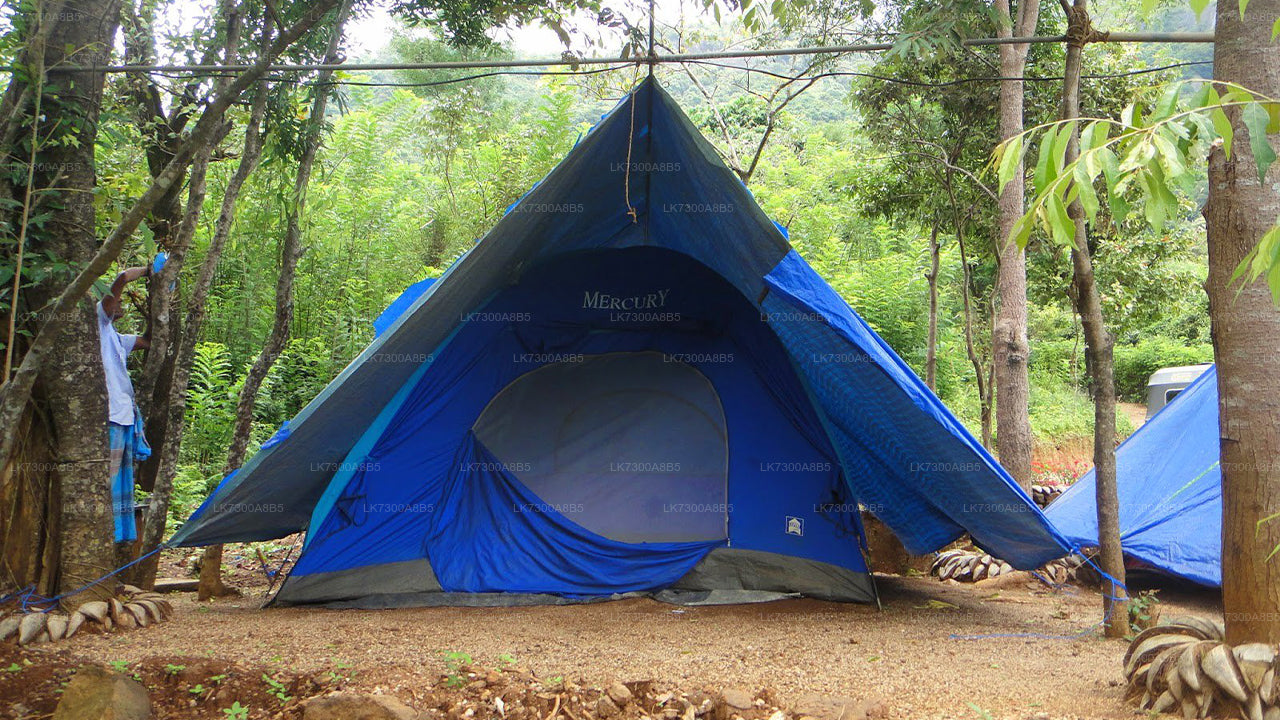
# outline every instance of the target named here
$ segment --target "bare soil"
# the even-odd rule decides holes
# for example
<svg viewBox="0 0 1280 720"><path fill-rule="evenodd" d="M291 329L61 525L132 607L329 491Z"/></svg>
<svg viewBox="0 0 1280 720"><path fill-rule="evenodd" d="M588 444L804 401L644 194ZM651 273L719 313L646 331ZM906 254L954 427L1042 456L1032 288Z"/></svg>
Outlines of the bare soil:
<svg viewBox="0 0 1280 720"><path fill-rule="evenodd" d="M1120 662L1126 643L1102 639L1095 629L1101 603L1095 590L1080 588L1051 589L1019 576L967 585L921 577L878 576L884 608L798 599L758 605L682 608L642 599L581 605L508 608L423 608L370 611L315 608L259 609L261 590L246 589L246 596L200 605L191 594L174 596L175 618L147 628L86 636L30 649L0 646L0 716L16 701L47 714L56 702L56 689L82 661L113 662L141 675L157 704L157 718L224 717L219 710L235 698L252 709L249 718L269 717L297 704L296 698L338 687L391 694L420 709L435 705L442 678L461 662L526 671L532 677L606 688L612 681L650 681L659 686L716 693L732 687L775 700L784 708L809 692L882 702L891 718L1126 718L1140 715L1124 701ZM1164 618L1183 614L1218 615L1217 593L1166 587L1159 592ZM213 702L206 702L190 689L218 675L228 675ZM262 674L283 684L293 704L279 702Z"/></svg>

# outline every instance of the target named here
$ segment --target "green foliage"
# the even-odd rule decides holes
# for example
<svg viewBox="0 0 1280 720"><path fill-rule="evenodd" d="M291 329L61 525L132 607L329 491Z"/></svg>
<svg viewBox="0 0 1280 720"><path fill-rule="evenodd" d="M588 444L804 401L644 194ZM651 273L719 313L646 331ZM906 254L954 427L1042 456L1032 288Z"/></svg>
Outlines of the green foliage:
<svg viewBox="0 0 1280 720"><path fill-rule="evenodd" d="M1133 636L1154 625L1158 622L1161 602L1157 596L1158 590L1143 590L1130 597L1129 604L1129 621L1130 635Z"/></svg>
<svg viewBox="0 0 1280 720"><path fill-rule="evenodd" d="M206 469L218 466L223 458L233 430L237 392L232 383L232 360L226 347L219 343L199 343L194 354L187 401L182 457L183 461Z"/></svg>
<svg viewBox="0 0 1280 720"><path fill-rule="evenodd" d="M249 708L241 705L239 701L235 701L231 706L221 710L228 720L246 720L248 716Z"/></svg>
<svg viewBox="0 0 1280 720"><path fill-rule="evenodd" d="M287 687L281 682L272 677L264 672L261 677L268 688L268 693L277 698L281 705L287 704L293 698L287 692Z"/></svg>
<svg viewBox="0 0 1280 720"><path fill-rule="evenodd" d="M468 666L473 662L469 654L459 651L447 651L440 653L446 667L446 685L450 687L460 687L466 682L463 674Z"/></svg>
<svg viewBox="0 0 1280 720"><path fill-rule="evenodd" d="M1188 81L1162 85L1126 106L1117 117L1045 123L999 145L994 160L1000 188L1014 179L1015 158L1022 156L1030 139L1039 143L1033 195L1028 212L1022 217L1011 236L1025 246L1035 225L1041 226L1057 244L1071 245L1075 224L1065 211L1069 204L1079 198L1091 224L1110 222L1123 223L1134 204L1142 207L1142 218L1156 233L1184 213L1197 188L1197 173L1189 169L1203 158L1214 143L1220 143L1228 160L1238 149L1235 136L1239 126L1247 131L1251 156L1261 182L1276 157L1267 136L1280 131L1280 102L1235 84L1216 81ZM1254 281L1261 277L1267 280L1276 302L1280 304L1280 224L1270 230L1236 270L1232 280ZM1079 156L1073 163L1065 163L1066 146L1079 126ZM1107 198L1109 215L1101 215L1100 192Z"/></svg>

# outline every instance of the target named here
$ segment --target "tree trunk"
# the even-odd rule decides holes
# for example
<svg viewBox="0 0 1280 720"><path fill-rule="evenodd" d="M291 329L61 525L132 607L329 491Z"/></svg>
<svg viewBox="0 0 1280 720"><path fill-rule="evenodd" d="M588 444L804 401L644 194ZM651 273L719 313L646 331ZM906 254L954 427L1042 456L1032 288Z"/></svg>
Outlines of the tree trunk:
<svg viewBox="0 0 1280 720"><path fill-rule="evenodd" d="M176 394L180 418L185 409L185 397L192 356L185 357L187 366L180 370L181 350L188 336L193 344L198 340L199 324L184 329L181 316L175 311L181 304L180 276L203 210L207 184L207 173L213 149L231 128L231 122L225 122L214 140L197 154L191 166L187 205L168 246L169 257L163 269L149 283L151 343L136 392L147 397L145 431L155 451L140 467L138 485L150 493L147 515L139 532L141 539L139 553L144 556L160 545L165 530L174 474L161 474L162 464L167 455L175 462L180 448L183 425L172 421ZM211 62L220 58L226 64L238 63L241 25L240 13L234 0L221 0L219 14L223 22L221 53L212 46L205 52L205 60ZM158 555L151 555L132 569L130 578L134 585L149 589L153 587L159 561ZM147 32L146 36L135 41L135 45L143 50L139 63L153 62L151 28L139 22L135 32ZM264 23L262 51L267 53L272 32L270 22ZM142 102L158 90L146 77L148 92L135 92ZM225 92L229 79L219 78L214 85L214 94ZM164 120L163 108L156 107L150 112L158 120ZM195 85L188 84L187 96L195 97ZM150 166L154 174L159 163L154 161ZM177 394L173 389L180 380L181 388ZM220 252L213 252L215 265ZM165 140L153 141L153 148Z"/></svg>
<svg viewBox="0 0 1280 720"><path fill-rule="evenodd" d="M198 152L194 158L189 175L187 205L183 208L181 177L146 218L158 248L168 253L168 260L161 272L148 281L148 325L151 343L135 386L138 403L146 419L146 434L152 446L158 448L169 442L167 425L152 415L164 416L175 369L176 349L183 331L178 294L180 275L203 208L205 177L211 152ZM161 175L182 144L182 133L197 105L202 79L189 80L167 112L154 78L144 73L132 73L126 76L146 145L147 165L153 179ZM147 65L155 63L154 2L143 0L140 14L126 7L126 60L132 64ZM202 63L237 63L242 19L236 0L219 0L218 15L222 45L210 41L203 54ZM156 455L140 467L137 482L140 488L152 492L156 483ZM208 146L211 151L231 127L226 122ZM215 94L225 91L230 78L218 77L213 87Z"/></svg>
<svg viewBox="0 0 1280 720"><path fill-rule="evenodd" d="M1099 540L1099 559L1102 570L1114 579L1103 583L1103 598L1105 633L1108 637L1125 637L1129 632L1128 603L1124 586L1125 576L1119 526L1116 478L1115 440L1116 391L1114 382L1113 339L1105 325L1100 294L1097 287L1088 241L1087 216L1078 197L1068 206L1068 213L1074 221L1074 246L1071 252L1073 271L1071 295L1084 330L1091 383L1094 389L1095 420L1093 457L1096 481L1096 500ZM1091 29L1087 0L1074 0L1074 5L1069 6L1063 0L1069 23L1061 113L1062 120L1076 120L1079 116L1079 87L1084 43ZM1065 162L1069 165L1079 157L1079 132L1077 126L1069 138Z"/></svg>
<svg viewBox="0 0 1280 720"><path fill-rule="evenodd" d="M964 228L962 223L958 217L955 230L962 271L962 299L964 311L964 330L966 353L975 372L975 383L980 405L981 429L981 438L984 448L991 449L992 442L991 393L992 388L989 378L990 367L985 369L981 358L976 351L972 304L971 275L968 263Z"/></svg>
<svg viewBox="0 0 1280 720"><path fill-rule="evenodd" d="M267 104L268 90L265 83L259 85L250 112L239 162L223 193L220 213L186 307L186 325L174 362L174 374L169 389L169 396L163 404L163 413L152 419L166 425L165 436L174 440L162 445L154 455L156 480L142 538L142 553L147 552L162 542L179 458L180 442L184 430L186 403L193 360L206 313L207 300L225 244L234 221L235 206L243 186L255 168L260 157L263 143L261 127ZM140 587L153 588L156 576L159 557L153 556L139 565L134 577Z"/></svg>
<svg viewBox="0 0 1280 720"><path fill-rule="evenodd" d="M15 433L21 425L37 433L51 428L51 464L38 474L52 500L61 499L60 507L50 507L60 531L54 548L30 548L41 556L41 570L54 576L40 578L38 584L53 593L80 589L115 568L106 439L106 394L94 304L84 300L37 316L47 325L57 323L56 334L49 337L57 351L48 354L37 383L35 373L27 376L35 391L10 408L18 413L5 421L5 433ZM104 76L96 73L70 73L33 88L41 80L20 72L14 76L7 97L27 97L26 103L14 106L10 123L20 125L29 119L35 94L41 95L43 121L36 126L40 141L34 156L14 160L23 164L36 161L30 184L50 216L43 228L28 229L29 254L45 253L75 267L93 258L97 244L92 198L96 183L94 152ZM17 64L39 74L56 65L100 65L108 62L121 8L118 2L81 0L32 8L41 18L26 18L38 35ZM54 273L31 288L24 299L27 308L41 309L57 298L66 274ZM69 608L112 592L106 585L95 585L63 601ZM32 407L49 422L20 423L17 418ZM22 221L10 214L9 226L16 229ZM37 322L26 322L27 330L35 329ZM10 459L0 455L0 468ZM15 381L5 378L5 389Z"/></svg>
<svg viewBox="0 0 1280 720"><path fill-rule="evenodd" d="M929 241L930 261L930 269L926 276L928 281L929 291L929 309L926 358L925 369L927 387L936 393L937 339L938 315L938 286L940 255L940 246L938 240L940 222L935 217Z"/></svg>
<svg viewBox="0 0 1280 720"><path fill-rule="evenodd" d="M961 290L964 315L964 336L967 356L974 369L975 375L975 383L980 405L981 440L984 448L992 450L992 392L994 384L991 377L992 367L987 367L984 373L984 363L976 350L973 317L972 283L966 246L965 226L967 218L958 205L953 180L953 174L949 171L943 176L953 214L953 222L962 271L962 285Z"/></svg>
<svg viewBox="0 0 1280 720"><path fill-rule="evenodd" d="M329 95L332 71L320 71L315 84L316 93L311 110L303 154L299 161L293 196L286 222L286 229L281 251L281 267L277 282L275 315L271 334L247 373L238 399L235 424L224 472L231 473L243 464L250 438L257 393L275 361L283 351L289 338L294 306L293 287L297 263L302 253L300 220L306 204L307 190L316 154L322 141L323 124ZM205 600L226 592L221 576L222 545L213 545L205 549L198 588L198 599ZM337 11L324 62L329 65L337 62L344 26L350 10L350 0L343 0Z"/></svg>
<svg viewBox="0 0 1280 720"><path fill-rule="evenodd" d="M1024 213L1024 169L1020 162L1013 179L1000 192L998 207L998 235L997 310L992 333L992 358L995 380L996 440L1000 462L1020 485L1027 489L1031 481L1032 437L1029 418L1030 389L1028 371L1029 349L1027 335L1027 316L1025 252L1011 240L1014 225ZM1004 80L1000 82L998 127L1001 141L1023 132L1024 85L1022 80ZM1020 0L1015 21L1007 0L996 0L994 7L1002 20L998 32L999 37L1029 36L1034 34L1038 20L1039 0ZM1018 78L1024 74L1029 45L999 45L1001 77Z"/></svg>
<svg viewBox="0 0 1280 720"><path fill-rule="evenodd" d="M1208 296L1218 378L1223 496L1223 601L1228 643L1280 643L1280 560L1270 557L1280 540L1280 465L1275 452L1280 446L1280 394L1276 390L1276 379L1280 374L1280 315L1263 280L1246 285L1229 282L1233 271L1280 214L1280 165L1272 164L1265 182L1260 184L1238 109L1227 111L1235 131L1235 149L1229 161L1218 147L1211 152L1209 167L1209 198L1205 210L1209 257ZM1236 1L1218 3L1213 78L1239 84L1272 97L1280 96L1280 46L1270 39L1271 22L1280 14L1280 0L1252 0L1242 21ZM1271 145L1280 149L1273 135Z"/></svg>

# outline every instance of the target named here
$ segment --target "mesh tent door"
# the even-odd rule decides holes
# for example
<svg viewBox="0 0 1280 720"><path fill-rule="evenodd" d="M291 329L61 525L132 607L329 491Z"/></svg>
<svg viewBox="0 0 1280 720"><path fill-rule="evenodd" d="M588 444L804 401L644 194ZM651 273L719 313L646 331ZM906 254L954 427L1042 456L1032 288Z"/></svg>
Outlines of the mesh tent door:
<svg viewBox="0 0 1280 720"><path fill-rule="evenodd" d="M690 542L727 538L727 434L723 411L715 388L698 369L655 352L627 352L581 357L541 367L516 379L494 397L474 425L475 435L504 466L552 509L592 532L620 542Z"/></svg>

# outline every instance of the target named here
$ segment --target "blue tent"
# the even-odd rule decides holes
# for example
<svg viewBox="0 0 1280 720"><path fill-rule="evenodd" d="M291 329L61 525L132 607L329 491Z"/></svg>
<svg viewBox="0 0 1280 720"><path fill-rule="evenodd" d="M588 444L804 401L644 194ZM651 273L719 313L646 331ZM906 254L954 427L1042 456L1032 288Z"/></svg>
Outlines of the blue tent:
<svg viewBox="0 0 1280 720"><path fill-rule="evenodd" d="M1215 367L1211 367L1128 438L1117 450L1117 479L1122 546L1126 557L1162 572L1214 587L1221 586L1221 474L1219 460L1218 392ZM1091 470L1048 507L1046 514L1075 546L1097 546L1096 481Z"/></svg>
<svg viewBox="0 0 1280 720"><path fill-rule="evenodd" d="M758 599L784 593L866 602L875 596L863 551L859 503L878 515L915 554L933 551L968 531L977 542L1020 568L1036 567L1070 549L1030 500L906 365L800 256L664 90L649 79L620 101L551 173L509 209L497 225L424 292L290 424L288 437L258 453L177 532L171 544L188 545L268 539L306 530L305 548L277 598L283 602L358 601L368 604L507 601L518 597L587 599L637 591L708 601Z"/></svg>
<svg viewBox="0 0 1280 720"><path fill-rule="evenodd" d="M435 281L435 278L426 278L411 285L396 298L373 322L375 337L380 336L407 310L413 305L415 301L425 293Z"/></svg>

